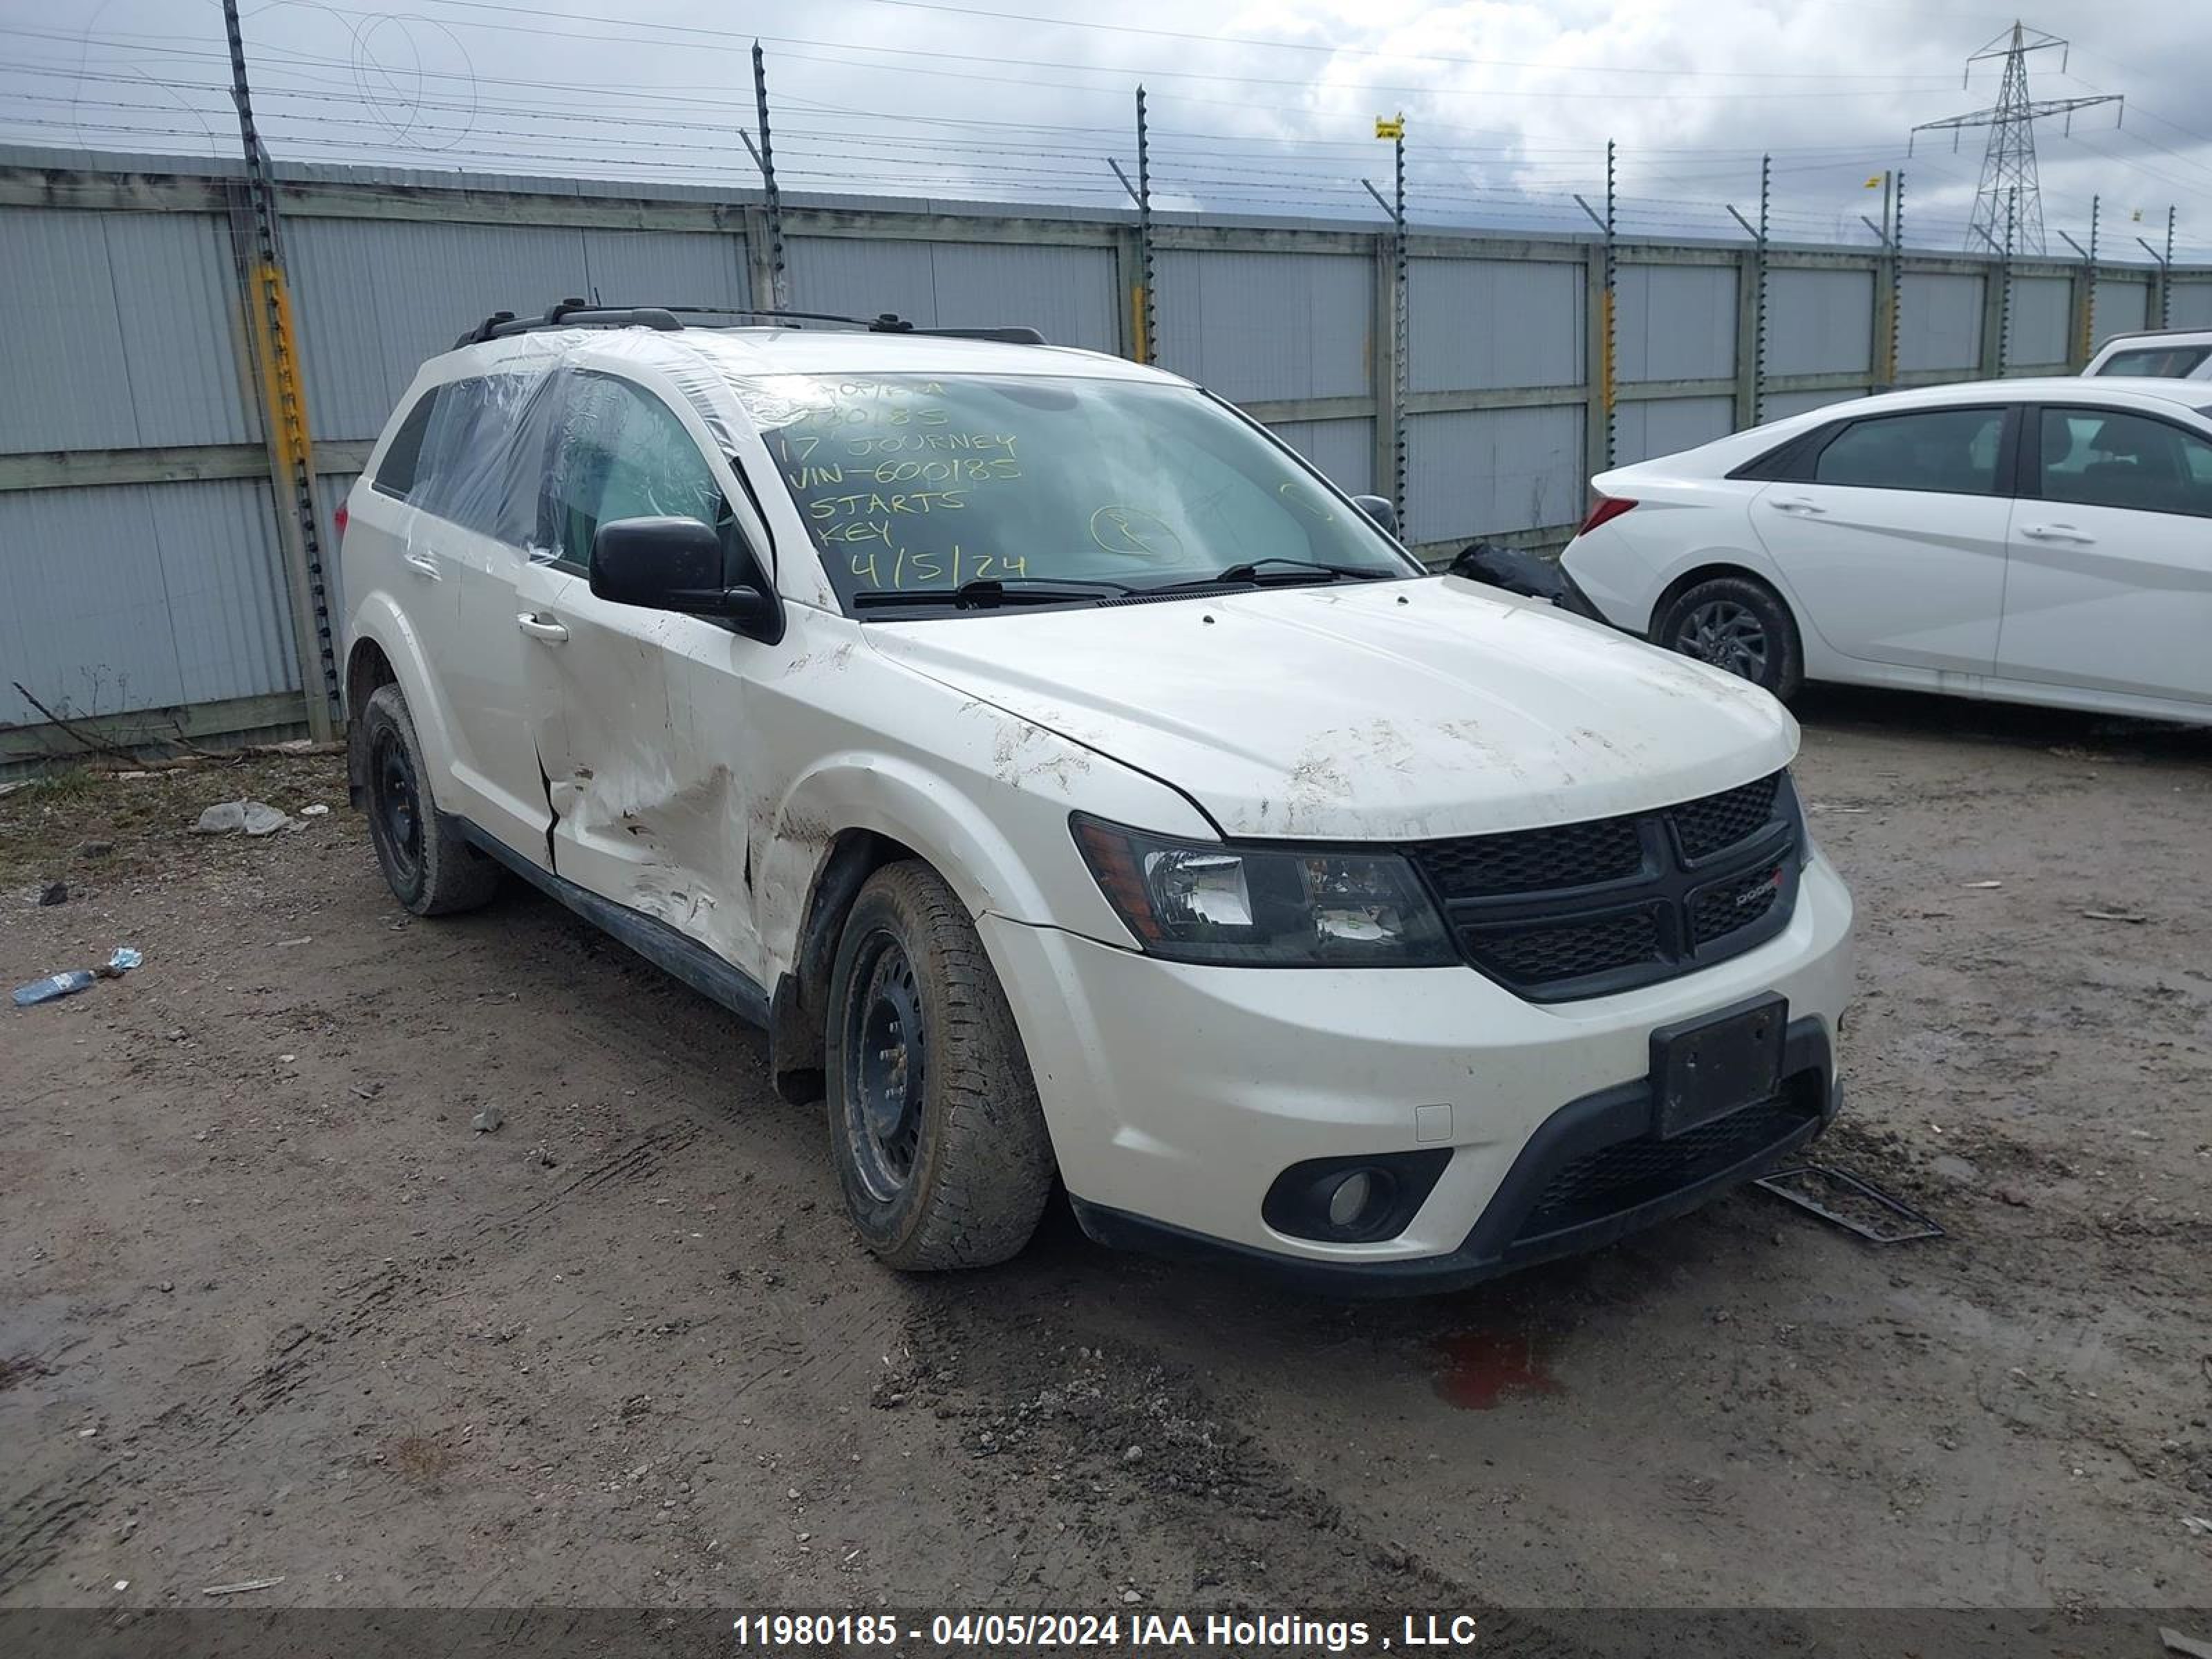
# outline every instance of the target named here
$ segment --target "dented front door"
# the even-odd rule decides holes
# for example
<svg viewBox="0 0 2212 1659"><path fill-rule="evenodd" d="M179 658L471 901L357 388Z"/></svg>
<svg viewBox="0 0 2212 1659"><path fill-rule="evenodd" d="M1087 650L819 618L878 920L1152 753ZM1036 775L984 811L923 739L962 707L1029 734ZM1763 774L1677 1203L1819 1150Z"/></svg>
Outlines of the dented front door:
<svg viewBox="0 0 2212 1659"><path fill-rule="evenodd" d="M551 820L548 851L556 875L676 928L751 972L755 938L741 872L747 811L740 781L719 754L728 744L698 728L702 716L734 724L743 720L741 681L722 675L713 710L695 708L683 659L725 653L737 642L726 631L695 618L606 603L592 594L586 577L538 564L520 581L518 627L526 642L536 742Z"/></svg>
<svg viewBox="0 0 2212 1659"><path fill-rule="evenodd" d="M670 513L723 524L728 513L699 444L673 410L629 382L597 375L577 377L551 481L550 545L518 579L515 626L524 645L533 737L550 818L547 850L556 875L690 936L749 973L758 971L758 939L745 887L746 787L731 757L744 751L745 685L737 654L757 647L710 621L605 601L590 592L590 542L600 522Z"/></svg>

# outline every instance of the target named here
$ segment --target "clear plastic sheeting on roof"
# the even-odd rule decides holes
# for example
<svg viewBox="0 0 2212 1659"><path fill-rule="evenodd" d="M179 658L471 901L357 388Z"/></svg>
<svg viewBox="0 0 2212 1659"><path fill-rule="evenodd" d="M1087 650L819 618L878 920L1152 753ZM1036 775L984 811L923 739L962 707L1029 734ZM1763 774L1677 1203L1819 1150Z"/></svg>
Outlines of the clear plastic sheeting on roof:
<svg viewBox="0 0 2212 1659"><path fill-rule="evenodd" d="M532 559L586 564L598 526L617 520L651 516L689 517L728 533L733 513L696 437L670 404L627 376L643 369L653 386L672 389L703 426L713 446L737 469L740 433L752 434L723 365L696 347L663 334L576 329L518 337L477 357L480 370L425 387L408 410L377 470L376 487L437 520L525 550Z"/></svg>

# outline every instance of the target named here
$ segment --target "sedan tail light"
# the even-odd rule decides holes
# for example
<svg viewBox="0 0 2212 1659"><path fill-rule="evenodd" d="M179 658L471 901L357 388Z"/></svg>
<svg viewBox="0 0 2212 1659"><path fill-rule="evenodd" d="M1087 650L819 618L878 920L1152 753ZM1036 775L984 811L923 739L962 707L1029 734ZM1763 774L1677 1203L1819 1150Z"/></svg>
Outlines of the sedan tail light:
<svg viewBox="0 0 2212 1659"><path fill-rule="evenodd" d="M1586 535L1638 504L1632 499L1607 496L1601 494L1594 494L1589 512L1577 532L1577 536Z"/></svg>

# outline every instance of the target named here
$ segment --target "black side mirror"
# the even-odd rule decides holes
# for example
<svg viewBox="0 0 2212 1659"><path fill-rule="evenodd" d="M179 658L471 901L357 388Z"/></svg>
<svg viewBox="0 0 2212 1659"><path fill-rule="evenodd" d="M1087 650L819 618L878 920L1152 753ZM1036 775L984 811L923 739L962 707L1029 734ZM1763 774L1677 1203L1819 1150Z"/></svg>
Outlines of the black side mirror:
<svg viewBox="0 0 2212 1659"><path fill-rule="evenodd" d="M679 612L726 622L744 634L773 642L782 633L781 607L763 579L731 584L725 581L723 539L715 530L690 518L641 517L603 523L593 538L589 584L593 595L612 603Z"/></svg>
<svg viewBox="0 0 2212 1659"><path fill-rule="evenodd" d="M1389 498L1373 495L1358 495L1352 497L1354 504L1385 532L1395 538L1399 534L1398 520L1394 505Z"/></svg>

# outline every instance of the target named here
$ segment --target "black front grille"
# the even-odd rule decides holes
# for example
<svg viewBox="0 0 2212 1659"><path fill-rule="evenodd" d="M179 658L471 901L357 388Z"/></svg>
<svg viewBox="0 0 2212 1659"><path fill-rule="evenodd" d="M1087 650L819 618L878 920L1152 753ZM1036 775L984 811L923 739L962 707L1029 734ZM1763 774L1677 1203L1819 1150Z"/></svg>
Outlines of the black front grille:
<svg viewBox="0 0 2212 1659"><path fill-rule="evenodd" d="M1780 896L1786 873L1783 862L1777 860L1746 875L1736 877L1703 890L1690 904L1691 933L1695 945L1709 944L1764 918Z"/></svg>
<svg viewBox="0 0 2212 1659"><path fill-rule="evenodd" d="M1800 1088L1729 1114L1665 1140L1648 1134L1615 1143L1565 1164L1554 1174L1520 1224L1514 1242L1518 1244L1605 1219L1707 1179L1771 1149L1779 1149L1791 1136L1820 1117L1820 1103L1814 1091Z"/></svg>
<svg viewBox="0 0 2212 1659"><path fill-rule="evenodd" d="M1778 773L1717 793L1652 811L1517 832L1415 843L1405 849L1443 904L1463 952L1471 964L1533 1000L1603 994L1673 976L1749 949L1784 926L1794 904L1802 830L1794 793Z"/></svg>
<svg viewBox="0 0 2212 1659"><path fill-rule="evenodd" d="M1668 813L1686 859L1697 861L1741 842L1772 819L1780 773L1739 787L1681 805Z"/></svg>
<svg viewBox="0 0 2212 1659"><path fill-rule="evenodd" d="M1466 945L1486 956L1514 976L1528 981L1548 982L1602 972L1621 965L1660 960L1661 934L1658 918L1651 909L1642 910L1514 931L1469 929Z"/></svg>
<svg viewBox="0 0 2212 1659"><path fill-rule="evenodd" d="M1528 892L1626 878L1642 872L1644 849L1635 817L1623 817L1515 833L1429 843L1419 852L1425 868L1446 899Z"/></svg>

